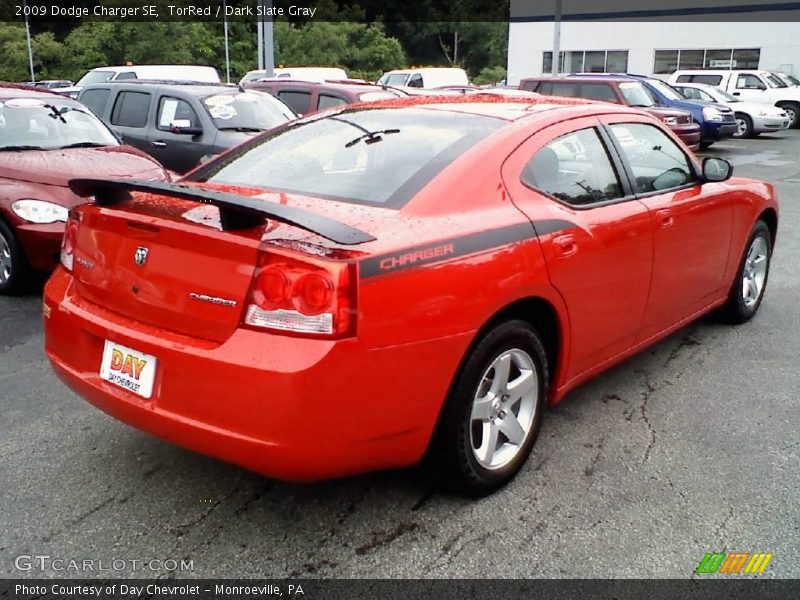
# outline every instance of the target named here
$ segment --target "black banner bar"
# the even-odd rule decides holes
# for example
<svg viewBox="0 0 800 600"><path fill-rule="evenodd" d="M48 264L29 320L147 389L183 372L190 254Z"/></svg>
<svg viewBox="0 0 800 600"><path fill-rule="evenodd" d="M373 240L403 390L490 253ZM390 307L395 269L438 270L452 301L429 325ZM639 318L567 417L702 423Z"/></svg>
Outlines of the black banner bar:
<svg viewBox="0 0 800 600"><path fill-rule="evenodd" d="M96 598L128 600L141 599L164 600L261 600L275 598L313 600L386 599L409 600L528 599L567 600L673 600L677 598L681 600L795 600L800 592L800 580L748 579L735 576L728 579L650 580L349 580L291 580L287 579L259 580L77 580L1 580L0 585L0 598L10 600L72 600Z"/></svg>

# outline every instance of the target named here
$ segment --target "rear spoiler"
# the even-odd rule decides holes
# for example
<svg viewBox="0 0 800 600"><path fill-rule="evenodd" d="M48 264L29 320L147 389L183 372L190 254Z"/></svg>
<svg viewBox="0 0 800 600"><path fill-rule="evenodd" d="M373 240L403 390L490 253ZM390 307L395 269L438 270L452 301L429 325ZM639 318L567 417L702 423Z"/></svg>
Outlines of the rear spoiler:
<svg viewBox="0 0 800 600"><path fill-rule="evenodd" d="M100 206L112 206L132 199L131 191L137 191L155 193L171 197L187 199L219 207L221 228L225 231L247 229L261 224L269 217L298 227L317 234L325 238L344 245L352 245L376 240L373 236L361 230L327 217L295 207L278 204L241 195L179 184L138 180L122 180L90 179L70 179L69 184L70 189L81 197L94 196L96 204Z"/></svg>

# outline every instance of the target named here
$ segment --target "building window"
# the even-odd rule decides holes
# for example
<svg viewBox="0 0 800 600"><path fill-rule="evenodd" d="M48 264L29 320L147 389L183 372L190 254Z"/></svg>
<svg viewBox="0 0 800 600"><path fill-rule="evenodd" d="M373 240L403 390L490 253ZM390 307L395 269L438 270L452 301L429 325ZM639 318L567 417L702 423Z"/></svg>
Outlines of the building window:
<svg viewBox="0 0 800 600"><path fill-rule="evenodd" d="M589 72L593 73L614 72L627 73L628 57L628 51L588 50L590 51L561 51L559 57L559 73L572 73ZM552 52L543 52L542 73L552 73Z"/></svg>
<svg viewBox="0 0 800 600"><path fill-rule="evenodd" d="M655 50L653 74L670 74L677 70L718 69L758 69L761 49L695 49L673 50Z"/></svg>

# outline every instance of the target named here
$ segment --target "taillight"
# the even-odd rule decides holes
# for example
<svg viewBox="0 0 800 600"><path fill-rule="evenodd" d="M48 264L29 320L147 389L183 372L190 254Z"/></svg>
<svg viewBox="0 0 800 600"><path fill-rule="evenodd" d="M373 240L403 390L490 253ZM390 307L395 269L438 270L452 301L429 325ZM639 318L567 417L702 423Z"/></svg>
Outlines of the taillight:
<svg viewBox="0 0 800 600"><path fill-rule="evenodd" d="M245 324L257 328L330 338L346 337L354 334L356 302L354 264L346 261L336 261L309 257L297 258L270 250L261 252L259 264L254 276L244 319Z"/></svg>
<svg viewBox="0 0 800 600"><path fill-rule="evenodd" d="M65 233L62 242L60 257L60 261L63 267L69 271L73 270L74 255L77 239L79 223L79 219L75 213L70 212L65 228Z"/></svg>

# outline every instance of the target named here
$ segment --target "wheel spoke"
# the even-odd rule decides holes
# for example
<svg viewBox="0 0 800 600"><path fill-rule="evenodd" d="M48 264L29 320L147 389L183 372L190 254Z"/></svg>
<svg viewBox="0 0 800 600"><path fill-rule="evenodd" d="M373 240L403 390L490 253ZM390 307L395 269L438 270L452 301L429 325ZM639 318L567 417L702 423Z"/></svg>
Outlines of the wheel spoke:
<svg viewBox="0 0 800 600"><path fill-rule="evenodd" d="M755 278L752 277L748 279L749 295L754 301L758 299L759 291L758 285L756 282Z"/></svg>
<svg viewBox="0 0 800 600"><path fill-rule="evenodd" d="M483 424L483 433L481 446L477 449L475 451L476 456L480 462L486 465L490 465L496 449L498 438L498 427L493 423L488 421Z"/></svg>
<svg viewBox="0 0 800 600"><path fill-rule="evenodd" d="M508 383L511 363L511 354L505 354L498 359L494 366L494 376L490 390L494 394L496 395L505 389Z"/></svg>
<svg viewBox="0 0 800 600"><path fill-rule="evenodd" d="M516 445L521 445L525 438L525 432L514 414L507 411L506 416L496 422L499 429L508 439L512 443Z"/></svg>
<svg viewBox="0 0 800 600"><path fill-rule="evenodd" d="M487 421L491 415L492 402L496 396L489 392L487 395L475 401L472 408L471 419L473 421Z"/></svg>
<svg viewBox="0 0 800 600"><path fill-rule="evenodd" d="M514 403L527 394L533 389L536 384L536 378L532 370L521 370L521 375L507 385L507 392L510 398L506 404L509 405Z"/></svg>

